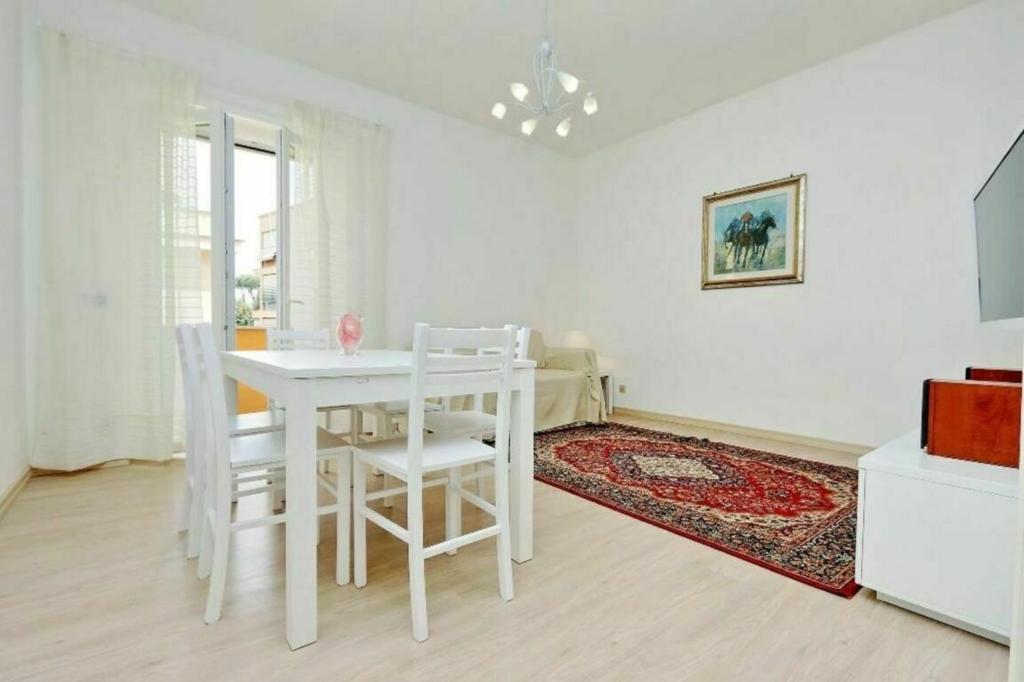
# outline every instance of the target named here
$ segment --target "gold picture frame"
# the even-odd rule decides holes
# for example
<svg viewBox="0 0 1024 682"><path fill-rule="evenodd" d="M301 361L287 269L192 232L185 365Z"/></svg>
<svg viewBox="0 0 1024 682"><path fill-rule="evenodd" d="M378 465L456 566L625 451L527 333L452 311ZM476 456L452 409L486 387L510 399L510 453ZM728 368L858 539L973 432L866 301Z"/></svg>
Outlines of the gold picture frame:
<svg viewBox="0 0 1024 682"><path fill-rule="evenodd" d="M703 202L702 245L702 289L711 289L803 283L804 279L804 257L806 173L704 196Z"/></svg>

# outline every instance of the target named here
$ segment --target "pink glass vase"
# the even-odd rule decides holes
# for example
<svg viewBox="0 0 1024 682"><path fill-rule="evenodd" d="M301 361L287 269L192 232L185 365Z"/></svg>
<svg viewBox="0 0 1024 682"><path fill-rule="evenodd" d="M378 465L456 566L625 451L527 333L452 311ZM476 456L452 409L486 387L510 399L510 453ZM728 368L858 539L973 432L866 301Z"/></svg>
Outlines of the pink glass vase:
<svg viewBox="0 0 1024 682"><path fill-rule="evenodd" d="M339 318L338 324L336 330L336 334L338 342L344 354L349 355L354 355L358 350L363 340L364 333L362 316L355 313L346 313Z"/></svg>

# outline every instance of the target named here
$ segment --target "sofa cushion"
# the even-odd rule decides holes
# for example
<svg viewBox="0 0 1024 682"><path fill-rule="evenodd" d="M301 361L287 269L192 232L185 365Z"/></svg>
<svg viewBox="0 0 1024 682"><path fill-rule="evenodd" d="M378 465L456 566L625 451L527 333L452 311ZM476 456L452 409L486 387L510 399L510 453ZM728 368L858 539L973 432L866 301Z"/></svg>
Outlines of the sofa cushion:
<svg viewBox="0 0 1024 682"><path fill-rule="evenodd" d="M576 370L554 369L547 369L535 373L535 387L554 385L567 385L578 386L582 385L585 380L585 374L581 371Z"/></svg>

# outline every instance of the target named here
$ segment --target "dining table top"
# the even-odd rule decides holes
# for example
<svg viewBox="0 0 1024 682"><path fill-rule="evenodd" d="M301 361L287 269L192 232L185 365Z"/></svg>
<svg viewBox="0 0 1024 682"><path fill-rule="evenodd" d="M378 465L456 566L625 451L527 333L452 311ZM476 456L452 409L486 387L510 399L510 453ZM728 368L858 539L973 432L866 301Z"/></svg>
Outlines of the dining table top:
<svg viewBox="0 0 1024 682"><path fill-rule="evenodd" d="M356 354L348 355L336 350L296 349L285 350L222 351L222 360L226 363L235 363L290 379L405 374L411 373L413 356L411 351L374 349L359 350ZM531 360L514 360L514 369L535 369L536 363Z"/></svg>

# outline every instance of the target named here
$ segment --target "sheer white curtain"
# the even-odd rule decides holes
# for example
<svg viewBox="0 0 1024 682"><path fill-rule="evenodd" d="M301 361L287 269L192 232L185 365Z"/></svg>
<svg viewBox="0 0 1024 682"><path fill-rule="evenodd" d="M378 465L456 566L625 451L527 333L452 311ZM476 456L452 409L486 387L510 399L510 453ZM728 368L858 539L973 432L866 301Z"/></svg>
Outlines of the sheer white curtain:
<svg viewBox="0 0 1024 682"><path fill-rule="evenodd" d="M192 120L196 88L194 78L163 63L123 53L45 28L41 32L42 175L40 228L37 435L31 466L69 471L117 458L164 459L172 454L175 442L178 383L173 328L177 322L201 318L199 235L197 230L195 160Z"/></svg>
<svg viewBox="0 0 1024 682"><path fill-rule="evenodd" d="M290 127L295 136L294 177L295 196L291 214L289 264L291 326L297 329L334 328L338 316L346 312L359 312L364 316L365 346L380 346L386 337L384 308L387 242L387 201L389 134L382 126L350 118L303 103L297 103L292 106Z"/></svg>

